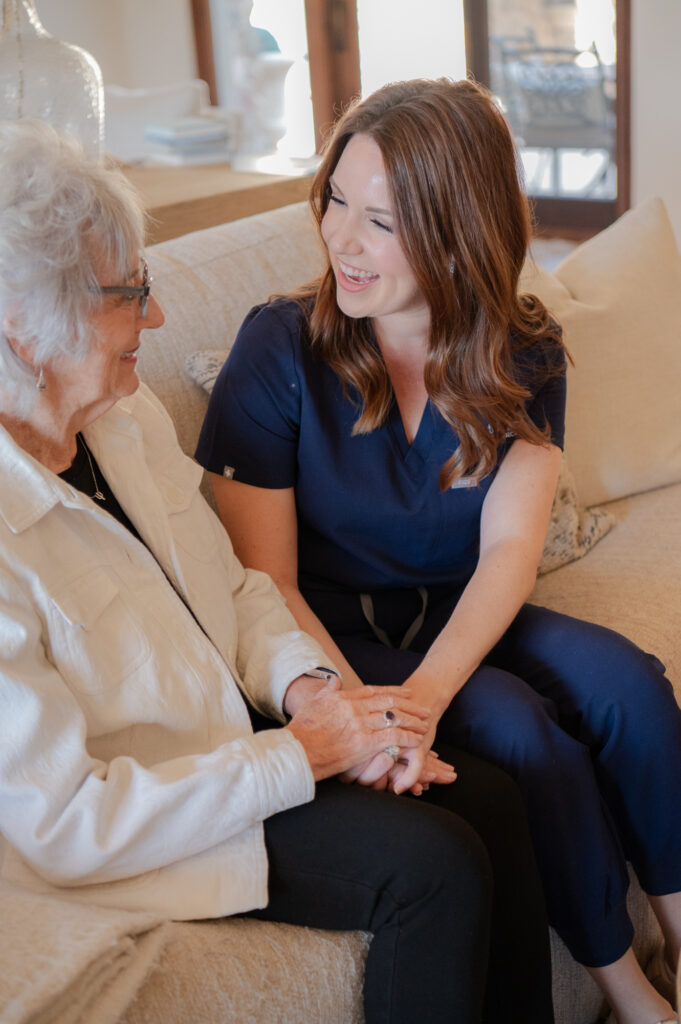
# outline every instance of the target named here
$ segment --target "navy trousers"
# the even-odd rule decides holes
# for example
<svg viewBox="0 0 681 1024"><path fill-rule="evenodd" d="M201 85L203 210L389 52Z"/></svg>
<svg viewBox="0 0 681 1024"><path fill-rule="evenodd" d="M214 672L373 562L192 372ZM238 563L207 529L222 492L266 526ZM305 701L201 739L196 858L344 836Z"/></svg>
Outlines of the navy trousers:
<svg viewBox="0 0 681 1024"><path fill-rule="evenodd" d="M461 690L441 719L437 738L483 757L506 770L517 782L525 801L536 855L545 890L549 919L576 959L587 966L604 966L624 955L634 935L625 902L628 880L626 861L630 861L646 893L661 895L681 890L681 815L677 812L681 784L681 713L661 662L613 631L532 605L524 606L507 632ZM386 591L373 594L375 623L389 635L392 649L379 642L365 620L358 595L310 591L305 595L361 679L368 684L400 684L412 673L449 618L459 594L433 591L424 623L407 650L398 649L400 640L422 606L416 591Z"/></svg>

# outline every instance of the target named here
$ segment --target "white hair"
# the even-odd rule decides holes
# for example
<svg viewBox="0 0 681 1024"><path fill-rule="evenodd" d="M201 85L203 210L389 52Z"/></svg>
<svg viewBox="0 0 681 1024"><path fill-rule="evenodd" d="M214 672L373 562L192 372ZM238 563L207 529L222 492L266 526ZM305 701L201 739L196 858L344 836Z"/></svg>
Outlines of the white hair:
<svg viewBox="0 0 681 1024"><path fill-rule="evenodd" d="M131 253L141 249L144 236L144 216L139 198L120 171L91 161L75 141L60 137L49 125L39 121L0 122L0 408L22 417L29 414L37 395L33 368L12 350L8 335L30 349L35 365L56 364L63 355L82 360L96 340L90 321L93 310L102 299L93 289L103 265L124 282L130 273Z"/></svg>

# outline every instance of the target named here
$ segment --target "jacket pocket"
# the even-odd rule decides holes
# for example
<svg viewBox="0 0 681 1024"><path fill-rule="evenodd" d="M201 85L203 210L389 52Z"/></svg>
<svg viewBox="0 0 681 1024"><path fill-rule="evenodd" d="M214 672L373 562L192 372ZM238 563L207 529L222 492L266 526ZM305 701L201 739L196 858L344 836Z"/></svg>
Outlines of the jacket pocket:
<svg viewBox="0 0 681 1024"><path fill-rule="evenodd" d="M118 686L147 661L151 653L150 643L125 593L106 569L98 567L68 582L51 597L56 611L50 633L52 641L52 657L74 690L88 694L103 693Z"/></svg>
<svg viewBox="0 0 681 1024"><path fill-rule="evenodd" d="M221 525L216 521L212 523L213 514L199 490L203 472L198 465L185 457L179 455L168 460L155 474L156 484L164 500L174 541L190 557L206 564L212 563L217 559L215 526Z"/></svg>

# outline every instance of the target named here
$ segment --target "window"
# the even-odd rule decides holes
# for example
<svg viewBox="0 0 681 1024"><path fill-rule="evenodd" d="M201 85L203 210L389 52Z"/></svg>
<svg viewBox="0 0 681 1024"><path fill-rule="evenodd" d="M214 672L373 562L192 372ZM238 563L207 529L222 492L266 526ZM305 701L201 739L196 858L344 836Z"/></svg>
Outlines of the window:
<svg viewBox="0 0 681 1024"><path fill-rule="evenodd" d="M274 35L274 44L298 69L298 91L290 109L312 111L315 147L320 150L326 132L345 105L361 91L369 92L387 80L418 75L462 77L468 71L499 95L521 151L528 194L532 199L540 228L580 235L597 232L629 207L629 36L630 0L475 0L421 0L418 5L409 0L193 0L201 75L200 24L220 19L220 38L236 39L226 31L229 19L239 18L241 27ZM273 16L298 25L297 43L280 44ZM429 44L414 46L414 10L418 10L418 38ZM209 73L214 50L211 44L203 62ZM228 63L233 76L239 57L234 53ZM242 50L254 43L251 36L238 43ZM257 107L257 87L246 99ZM306 95L308 67L310 104ZM273 63L265 54L262 63Z"/></svg>

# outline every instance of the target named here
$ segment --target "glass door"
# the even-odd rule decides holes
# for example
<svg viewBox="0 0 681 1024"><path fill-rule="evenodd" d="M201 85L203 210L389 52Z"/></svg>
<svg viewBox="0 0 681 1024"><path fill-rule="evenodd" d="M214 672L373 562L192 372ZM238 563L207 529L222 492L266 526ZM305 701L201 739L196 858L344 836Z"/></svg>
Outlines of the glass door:
<svg viewBox="0 0 681 1024"><path fill-rule="evenodd" d="M616 218L628 205L628 77L620 49L627 42L625 29L628 25L628 0L494 0L467 0L467 10L470 39L469 66L480 80L486 81L498 97L517 141L523 165L526 190L532 199L540 225L549 228L570 228L578 234L598 230Z"/></svg>

